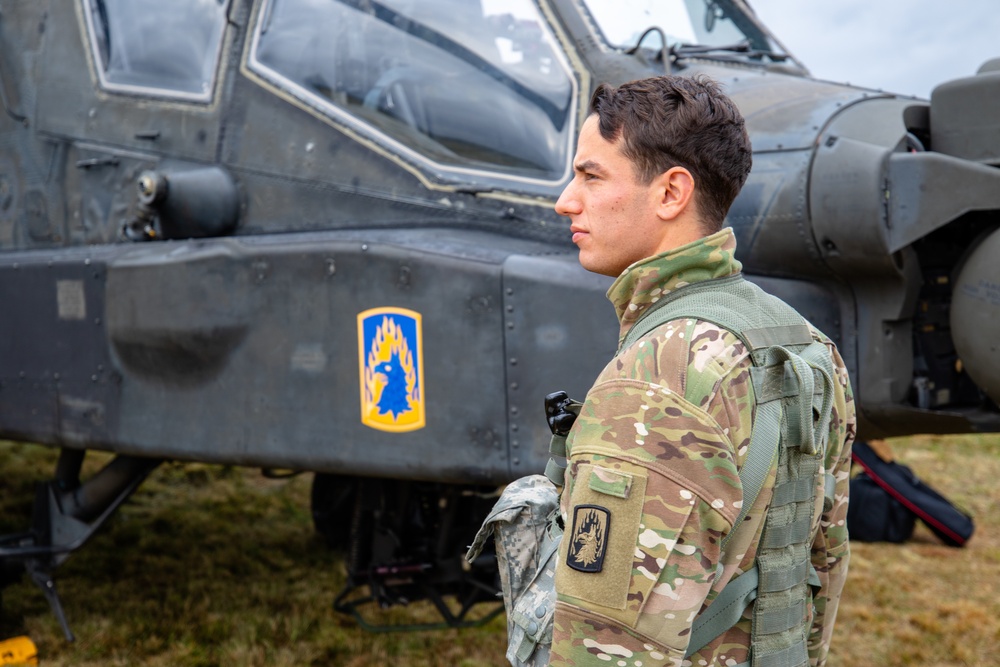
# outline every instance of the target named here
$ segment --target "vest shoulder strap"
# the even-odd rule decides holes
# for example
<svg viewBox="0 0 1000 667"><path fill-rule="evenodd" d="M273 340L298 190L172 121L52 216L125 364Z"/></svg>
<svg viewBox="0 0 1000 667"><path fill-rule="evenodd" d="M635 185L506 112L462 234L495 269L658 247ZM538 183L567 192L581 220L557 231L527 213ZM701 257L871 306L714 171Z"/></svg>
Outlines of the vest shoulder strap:
<svg viewBox="0 0 1000 667"><path fill-rule="evenodd" d="M788 305L743 278L742 273L683 286L664 296L647 309L624 338L619 349L619 354L658 327L669 321L686 318L698 319L712 323L737 335L751 352L778 345L787 347L812 344L813 340L806 321Z"/></svg>

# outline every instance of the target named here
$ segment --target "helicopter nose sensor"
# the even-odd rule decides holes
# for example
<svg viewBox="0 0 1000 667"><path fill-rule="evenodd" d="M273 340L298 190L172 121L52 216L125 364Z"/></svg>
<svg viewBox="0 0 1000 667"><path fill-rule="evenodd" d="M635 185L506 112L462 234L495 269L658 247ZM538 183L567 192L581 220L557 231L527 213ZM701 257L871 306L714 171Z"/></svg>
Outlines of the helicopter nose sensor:
<svg viewBox="0 0 1000 667"><path fill-rule="evenodd" d="M213 237L227 235L236 228L239 220L239 198L235 182L227 171L219 167L207 167L170 171L144 171L137 180L137 199L136 214L123 226L123 235L132 241Z"/></svg>

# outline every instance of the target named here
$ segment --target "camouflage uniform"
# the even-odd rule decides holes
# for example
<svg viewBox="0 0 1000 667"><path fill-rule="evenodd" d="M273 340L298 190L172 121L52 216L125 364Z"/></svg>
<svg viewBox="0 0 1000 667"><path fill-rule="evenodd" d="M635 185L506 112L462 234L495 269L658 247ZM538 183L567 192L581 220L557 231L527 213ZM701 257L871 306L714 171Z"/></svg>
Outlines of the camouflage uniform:
<svg viewBox="0 0 1000 667"><path fill-rule="evenodd" d="M614 665L622 667L733 665L747 661L750 630L749 609L740 623L685 660L692 620L736 576L752 567L774 483L774 469L726 552L720 554L720 541L730 530L741 509L742 491L738 475L750 438L755 406L748 353L735 335L707 322L684 319L667 322L613 359L597 378L567 439L569 465L560 506L567 529L560 548L556 573L557 603L550 665ZM832 342L813 329L814 337L830 346L837 378L826 466L837 482L833 510L822 513L823 489L817 491L812 559L823 586L817 597L808 645L811 665L825 664L849 558L846 522L851 444L856 430L854 406L846 369ZM742 265L734 258L735 238L729 229L631 265L607 293L619 315L622 339L646 308L664 294L683 285L739 273Z"/></svg>

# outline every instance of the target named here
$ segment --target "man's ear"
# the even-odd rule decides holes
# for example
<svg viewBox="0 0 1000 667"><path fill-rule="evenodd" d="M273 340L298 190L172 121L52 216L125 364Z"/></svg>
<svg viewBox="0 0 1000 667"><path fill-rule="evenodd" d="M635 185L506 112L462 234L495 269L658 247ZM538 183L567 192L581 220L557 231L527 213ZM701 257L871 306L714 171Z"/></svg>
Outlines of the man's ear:
<svg viewBox="0 0 1000 667"><path fill-rule="evenodd" d="M658 217L665 221L674 220L686 213L690 215L696 215L694 200L694 178L686 168L677 166L667 170L654 179L654 194L657 198L656 209Z"/></svg>

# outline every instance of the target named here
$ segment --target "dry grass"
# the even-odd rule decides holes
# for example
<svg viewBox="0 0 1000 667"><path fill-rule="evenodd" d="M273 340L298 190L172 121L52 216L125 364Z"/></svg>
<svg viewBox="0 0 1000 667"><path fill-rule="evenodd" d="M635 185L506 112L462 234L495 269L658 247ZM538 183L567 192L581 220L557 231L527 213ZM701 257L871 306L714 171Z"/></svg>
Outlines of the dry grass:
<svg viewBox="0 0 1000 667"><path fill-rule="evenodd" d="M347 667L398 664L426 667L490 665L482 656L502 656L505 638L502 617L480 629L384 634L362 632L352 620L332 611L332 600L344 585L345 573L340 557L326 548L314 534L308 509L311 475L282 480L265 479L257 471L195 464L162 466L100 532L58 570L56 580L76 642L68 644L39 590L25 579L4 591L0 638L26 633L37 644L43 667L111 667L141 665L152 667L269 666L337 665ZM24 530L29 522L32 483L52 473L56 452L40 447L0 443L0 470L10 483L0 487L0 534ZM381 623L419 623L435 620L426 605L411 609L373 610Z"/></svg>
<svg viewBox="0 0 1000 667"><path fill-rule="evenodd" d="M865 665L940 667L997 665L1000 654L1000 511L1000 436L925 436L892 441L892 449L900 460L914 469L918 477L975 515L976 533L964 549L944 547L919 521L914 539L903 545L853 543L850 574L838 622L830 667Z"/></svg>
<svg viewBox="0 0 1000 667"><path fill-rule="evenodd" d="M161 467L107 526L57 572L57 581L77 643L67 644L42 595L25 580L5 590L0 625L0 638L26 633L37 643L44 667L175 666L403 665L408 667L504 665L504 624L501 617L480 629L384 634L367 633L331 609L331 601L344 582L343 563L313 536L308 507L309 475L280 481L264 479L256 471L192 464ZM945 548L924 528L906 545L855 544L851 572L833 649L832 667L993 665L1000 650L1000 515L993 511L1000 499L1000 436L914 438L892 442L895 453L927 482L975 513L978 530L966 549ZM44 448L0 442L0 534L25 529L29 518L32 483L51 474L56 452ZM424 622L431 619L425 608L390 610L379 617L392 622Z"/></svg>

